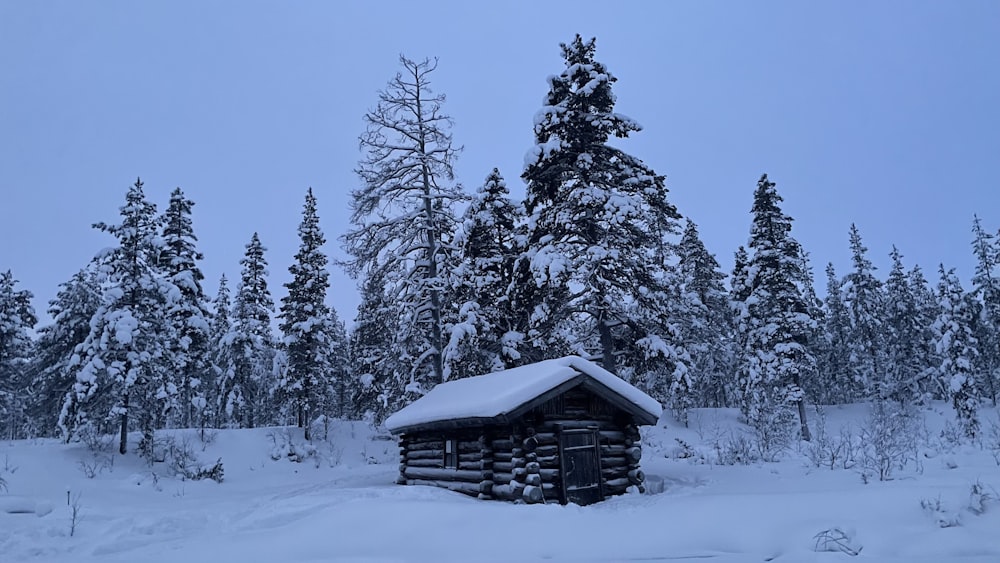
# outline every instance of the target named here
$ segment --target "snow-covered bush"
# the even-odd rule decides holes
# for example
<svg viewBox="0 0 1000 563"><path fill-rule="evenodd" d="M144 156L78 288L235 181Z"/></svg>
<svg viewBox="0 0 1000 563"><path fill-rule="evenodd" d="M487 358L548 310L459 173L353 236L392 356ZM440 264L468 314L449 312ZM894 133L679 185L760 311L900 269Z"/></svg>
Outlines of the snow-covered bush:
<svg viewBox="0 0 1000 563"><path fill-rule="evenodd" d="M854 466L856 455L859 445L850 426L842 428L837 436L833 436L828 433L826 427L826 418L823 410L820 406L816 406L816 430L812 441L805 443L805 454L815 467L827 467L832 470L838 467L848 469Z"/></svg>
<svg viewBox="0 0 1000 563"><path fill-rule="evenodd" d="M1000 420L994 419L989 422L989 427L985 433L984 438L984 447L991 451L994 459L997 465L1000 465Z"/></svg>
<svg viewBox="0 0 1000 563"><path fill-rule="evenodd" d="M996 503L1000 497L994 488L978 480L971 485L968 506L969 511L978 516L986 512L988 505Z"/></svg>
<svg viewBox="0 0 1000 563"><path fill-rule="evenodd" d="M745 433L730 432L727 436L717 438L714 445L716 456L716 462L720 465L748 465L761 460L758 454L759 449L757 445L751 437Z"/></svg>
<svg viewBox="0 0 1000 563"><path fill-rule="evenodd" d="M752 443L756 449L757 458L767 462L775 462L793 444L797 418L788 405L778 405L771 409L760 411L757 416L749 420L753 433Z"/></svg>
<svg viewBox="0 0 1000 563"><path fill-rule="evenodd" d="M919 430L918 417L914 410L902 407L895 403L877 401L872 404L870 414L859 432L860 446L857 455L857 465L864 482L876 478L881 481L891 480L895 470L902 470L911 462L917 465L917 455Z"/></svg>
<svg viewBox="0 0 1000 563"><path fill-rule="evenodd" d="M94 425L88 423L78 429L76 437L87 446L90 455L89 459L79 460L77 466L89 480L104 472L113 470L115 458L113 450L114 440L112 436L100 434Z"/></svg>
<svg viewBox="0 0 1000 563"><path fill-rule="evenodd" d="M942 528L956 527L961 525L961 513L949 508L944 504L939 496L932 499L921 499L920 504L921 508L932 517L937 525Z"/></svg>

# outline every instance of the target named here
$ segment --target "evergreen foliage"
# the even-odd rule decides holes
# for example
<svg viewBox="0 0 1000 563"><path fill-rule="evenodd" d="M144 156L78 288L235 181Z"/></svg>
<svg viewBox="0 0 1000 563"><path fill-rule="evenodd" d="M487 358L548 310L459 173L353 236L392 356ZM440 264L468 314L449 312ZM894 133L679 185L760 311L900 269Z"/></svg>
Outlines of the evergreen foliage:
<svg viewBox="0 0 1000 563"><path fill-rule="evenodd" d="M979 404L979 396L975 370L978 353L976 340L971 327L973 314L959 281L953 269L946 271L942 263L939 269L940 277L938 292L940 312L933 326L937 337L936 347L941 359L939 370L940 381L955 410L958 421L967 438L974 438L978 435L980 428L977 411Z"/></svg>
<svg viewBox="0 0 1000 563"><path fill-rule="evenodd" d="M976 261L976 267L972 282L971 294L978 302L981 312L976 319L977 339L980 343L980 362L983 375L983 393L990 398L995 407L1000 393L1000 281L997 277L997 268L1000 261L1000 246L995 235L985 232L978 216L974 216L973 227L973 248Z"/></svg>
<svg viewBox="0 0 1000 563"><path fill-rule="evenodd" d="M723 282L726 277L721 271L715 256L708 252L700 238L696 223L688 219L677 250L681 301L687 314L683 316L685 337L688 343L685 347L691 356L691 379L696 385L697 405L720 407L728 406L736 392L735 381L732 376L735 372L735 353L729 301Z"/></svg>
<svg viewBox="0 0 1000 563"><path fill-rule="evenodd" d="M181 427L190 428L197 422L203 424L202 418L207 416L209 384L205 380L211 373L209 361L211 313L202 287L203 275L198 265L203 256L196 248L197 238L194 233L191 215L194 202L186 198L181 188L176 188L170 195L169 204L163 216L163 247L159 257L160 265L168 280L178 291L174 303L168 312L173 338L169 344L168 359L178 390L178 414L174 417Z"/></svg>
<svg viewBox="0 0 1000 563"><path fill-rule="evenodd" d="M228 424L251 428L271 422L274 418L267 401L272 379L275 347L271 326L271 316L274 311L274 306L267 282L268 273L265 255L266 250L255 231L246 247L245 255L241 262L241 279L230 316L231 330L224 342L231 348L232 360L231 369L220 373L220 412Z"/></svg>
<svg viewBox="0 0 1000 563"><path fill-rule="evenodd" d="M325 302L329 282L326 267L328 260L322 248L326 241L319 225L316 200L310 187L306 195L302 221L299 227L300 247L290 268L292 280L285 284L289 294L282 299L280 328L284 334L282 343L286 356L287 368L277 383L276 393L290 409L299 427L304 428L306 440L311 439L311 421L328 405L335 382L333 378L333 346L345 346L342 338L340 342L332 342L331 313Z"/></svg>
<svg viewBox="0 0 1000 563"><path fill-rule="evenodd" d="M513 276L513 266L516 254L515 228L522 218L520 209L511 202L506 184L498 169L494 169L476 194L465 214L455 239L458 261L451 273L451 288L455 319L450 328L449 341L445 348L444 373L446 380L482 374L516 365L519 357L516 347L509 344L518 340L511 323L512 313L510 302L507 296Z"/></svg>
<svg viewBox="0 0 1000 563"><path fill-rule="evenodd" d="M841 282L832 263L828 263L826 270L827 279L826 296L824 301L825 315L825 325L824 329L825 343L824 354L818 359L820 378L813 387L812 397L821 404L836 404L850 402L861 394L859 387L851 373L850 364L850 320L849 313L843 299L843 291Z"/></svg>
<svg viewBox="0 0 1000 563"><path fill-rule="evenodd" d="M885 357L887 330L884 324L884 296L881 282L874 275L875 268L867 256L867 249L863 244L858 230L853 223L850 228L850 245L854 270L846 276L843 288L845 304L849 313L851 328L849 342L850 348L851 370L858 385L863 391L865 397L880 400L886 399L891 392L887 387L886 374L887 359Z"/></svg>
<svg viewBox="0 0 1000 563"><path fill-rule="evenodd" d="M615 112L612 85L616 80L595 58L595 40L584 41L578 34L570 44L561 45L566 69L549 80L550 89L535 120L535 145L525 157L527 229L524 248L515 268L512 302L524 343L519 352L523 362L561 355L568 348L583 353L594 350L606 369L650 387L655 377L668 377L679 388L690 388L685 353L677 326L670 314L677 302L669 268L666 238L677 233L679 213L667 199L664 179L638 159L608 144L610 137L623 138L641 129L635 121Z"/></svg>
<svg viewBox="0 0 1000 563"><path fill-rule="evenodd" d="M113 225L98 223L93 226L116 237L118 244L98 256L100 281L102 288L101 303L90 323L91 329L80 350L81 368L77 371L75 384L67 396L59 420L68 440L82 425L90 423L102 428L117 421L120 435L118 452L126 454L128 431L133 423L143 431L144 443L151 444L154 430L162 425L175 400L177 389L167 364L168 344L174 337L172 325L165 321L177 298L177 289L160 268L158 259L164 247L160 233L161 222L154 204L146 200L140 179L126 193L125 205L120 208L121 223Z"/></svg>
<svg viewBox="0 0 1000 563"><path fill-rule="evenodd" d="M61 285L55 298L49 302L48 313L53 320L52 324L41 327L34 347L35 355L30 366L30 392L31 400L30 415L36 430L43 436L49 436L58 430L58 418L64 397L70 392L76 380L76 374L80 367L79 351L90 332L90 321L100 307L102 293L95 264L91 263Z"/></svg>
<svg viewBox="0 0 1000 563"><path fill-rule="evenodd" d="M26 413L28 402L27 366L32 350L32 343L29 332L38 321L30 301L33 295L29 291L16 288L17 282L10 270L0 273L0 435L11 439L22 438L29 423Z"/></svg>
<svg viewBox="0 0 1000 563"><path fill-rule="evenodd" d="M791 235L792 219L783 213L779 206L782 199L765 173L759 181L754 196L753 221L748 245L752 253L746 268L745 297L741 314L745 341L743 353L746 375L742 395L742 409L750 423L755 426L789 422L792 417L790 407L797 407L802 438L809 440L809 431L806 421L802 380L815 370L815 360L805 345L816 323L810 315L812 310L800 283L809 276L801 270L804 263L802 249Z"/></svg>

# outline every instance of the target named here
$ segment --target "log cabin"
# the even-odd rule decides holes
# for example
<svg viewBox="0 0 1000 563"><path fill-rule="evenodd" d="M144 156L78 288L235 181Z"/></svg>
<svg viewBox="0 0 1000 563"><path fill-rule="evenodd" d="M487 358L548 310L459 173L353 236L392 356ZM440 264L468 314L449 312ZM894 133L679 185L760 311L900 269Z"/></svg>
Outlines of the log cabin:
<svg viewBox="0 0 1000 563"><path fill-rule="evenodd" d="M621 493L633 486L644 492L639 425L655 425L663 409L656 400L594 363L575 355L483 375L443 383L385 420L387 429L398 437L400 457L398 484L438 486L486 499L495 499L528 503L572 503L584 506Z"/></svg>

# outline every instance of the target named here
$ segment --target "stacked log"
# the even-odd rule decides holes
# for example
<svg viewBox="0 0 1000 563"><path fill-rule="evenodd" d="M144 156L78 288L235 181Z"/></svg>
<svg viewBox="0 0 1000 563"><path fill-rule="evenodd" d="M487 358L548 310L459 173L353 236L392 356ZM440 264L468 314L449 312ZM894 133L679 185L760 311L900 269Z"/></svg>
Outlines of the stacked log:
<svg viewBox="0 0 1000 563"><path fill-rule="evenodd" d="M482 500L488 500L493 498L493 492L492 492L494 481L493 465L494 463L492 444L489 431L485 429L480 437L480 458L481 480L479 489L478 498Z"/></svg>
<svg viewBox="0 0 1000 563"><path fill-rule="evenodd" d="M470 440L468 436L456 440L458 468L445 467L445 440L439 435L417 435L403 437L400 442L401 461L399 482L411 485L428 485L441 487L479 497L483 487L483 449L481 439Z"/></svg>
<svg viewBox="0 0 1000 563"><path fill-rule="evenodd" d="M523 440L522 447L524 452L525 466L525 487L523 493L523 500L529 504L544 502L544 495L542 485L542 478L540 474L540 465L537 459L536 450L538 446L538 441L535 437L535 429L530 427L526 431L527 437Z"/></svg>
<svg viewBox="0 0 1000 563"><path fill-rule="evenodd" d="M523 495L526 484L527 471L525 467L526 463L523 447L523 436L520 429L516 428L512 434L512 440L514 444L512 451L510 491L513 500L520 502L523 500Z"/></svg>
<svg viewBox="0 0 1000 563"><path fill-rule="evenodd" d="M645 488L644 484L645 478L644 474L639 467L641 459L641 438L638 427L633 424L629 424L626 428L626 459L628 464L627 479L629 484L637 486L640 493L645 493Z"/></svg>

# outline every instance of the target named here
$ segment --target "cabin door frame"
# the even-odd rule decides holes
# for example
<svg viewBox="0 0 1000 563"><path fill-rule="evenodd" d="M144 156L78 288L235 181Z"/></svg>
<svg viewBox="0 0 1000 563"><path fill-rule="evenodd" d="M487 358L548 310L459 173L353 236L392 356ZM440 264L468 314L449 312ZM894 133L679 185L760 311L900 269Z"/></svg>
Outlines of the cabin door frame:
<svg viewBox="0 0 1000 563"><path fill-rule="evenodd" d="M565 428L560 426L558 434L560 467L563 504L570 503L585 505L605 500L601 467L601 454L598 428L596 426L584 428Z"/></svg>

